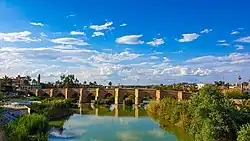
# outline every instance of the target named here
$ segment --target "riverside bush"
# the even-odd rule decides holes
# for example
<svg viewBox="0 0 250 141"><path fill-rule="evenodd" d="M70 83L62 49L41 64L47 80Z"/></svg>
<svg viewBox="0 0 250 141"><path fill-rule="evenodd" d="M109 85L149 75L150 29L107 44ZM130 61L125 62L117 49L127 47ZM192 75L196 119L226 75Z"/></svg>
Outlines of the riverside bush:
<svg viewBox="0 0 250 141"><path fill-rule="evenodd" d="M213 141L217 140L222 141L233 141L237 139L237 133L240 129L243 124L247 124L250 120L250 111L247 107L241 110L237 110L235 104L221 93L217 88L211 85L206 85L197 93L193 94L189 100L185 100L178 102L177 100L168 97L163 99L159 102L150 102L147 109L150 116L157 117L158 120L164 120L179 127L183 127L193 138L196 141Z"/></svg>
<svg viewBox="0 0 250 141"><path fill-rule="evenodd" d="M250 141L250 124L245 124L247 125L243 125L241 128L241 130L236 134L238 134L237 141Z"/></svg>
<svg viewBox="0 0 250 141"><path fill-rule="evenodd" d="M241 89L228 89L230 90L226 90L225 95L227 97L233 99L241 99L247 97L247 94L242 94L240 90Z"/></svg>
<svg viewBox="0 0 250 141"><path fill-rule="evenodd" d="M48 139L45 137L49 128L48 120L42 115L34 114L30 114L32 115L26 115L19 118L14 122L9 123L6 128L6 132L8 140L11 141L27 141L31 139L39 140L41 141L45 141Z"/></svg>

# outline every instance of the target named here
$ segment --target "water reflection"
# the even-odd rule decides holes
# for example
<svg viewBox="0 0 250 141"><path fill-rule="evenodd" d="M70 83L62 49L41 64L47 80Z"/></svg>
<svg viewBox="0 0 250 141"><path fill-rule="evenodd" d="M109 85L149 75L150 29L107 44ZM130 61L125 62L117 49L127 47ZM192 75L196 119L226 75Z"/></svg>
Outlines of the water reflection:
<svg viewBox="0 0 250 141"><path fill-rule="evenodd" d="M112 116L116 117L123 116L132 116L136 117L143 116L147 116L145 109L146 106L137 106L133 105L131 108L131 106L119 105L115 105L113 104L109 106L103 107L96 107L92 104L83 104L79 106L79 114L81 115L86 114L90 114L98 116Z"/></svg>
<svg viewBox="0 0 250 141"><path fill-rule="evenodd" d="M63 126L60 130L54 129L50 132L49 140L54 141L62 141L66 140L75 141L133 141L153 141L151 140L160 141L165 141L167 140L172 141L176 141L178 140L183 141L187 140L183 138L175 135L176 132L165 130L166 126L160 127L159 123L155 122L149 117L148 117L144 106L137 106L129 107L122 105L121 106L115 105L111 105L107 107L100 107L96 108L92 105L81 105L78 110L78 112L70 117L65 121Z"/></svg>

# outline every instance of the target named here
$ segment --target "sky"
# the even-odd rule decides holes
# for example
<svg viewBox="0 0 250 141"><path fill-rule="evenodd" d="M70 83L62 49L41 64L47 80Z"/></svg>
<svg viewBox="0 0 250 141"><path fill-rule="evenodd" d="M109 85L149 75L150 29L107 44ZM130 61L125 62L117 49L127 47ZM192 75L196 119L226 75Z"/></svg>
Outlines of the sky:
<svg viewBox="0 0 250 141"><path fill-rule="evenodd" d="M248 81L250 78L250 57L249 53L250 49L250 1L246 0L192 0L194 1L178 0L173 1L159 0L74 0L0 0L0 77L6 75L10 76L25 75L29 75L35 78L41 73L41 81L46 82L58 80L62 74L74 74L81 82L86 81L95 81L101 84L107 84L111 81L115 84L138 84L142 85L151 84L168 84L182 82L209 83L221 80L232 83L236 83L239 75L242 77L242 81Z"/></svg>

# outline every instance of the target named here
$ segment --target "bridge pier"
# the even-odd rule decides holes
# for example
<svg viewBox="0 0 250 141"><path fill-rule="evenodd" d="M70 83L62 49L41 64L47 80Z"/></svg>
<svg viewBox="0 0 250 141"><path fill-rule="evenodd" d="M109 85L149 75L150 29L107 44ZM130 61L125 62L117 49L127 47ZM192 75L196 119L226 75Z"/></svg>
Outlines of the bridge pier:
<svg viewBox="0 0 250 141"><path fill-rule="evenodd" d="M96 88L95 100L97 101L98 100L99 92L99 88Z"/></svg>
<svg viewBox="0 0 250 141"><path fill-rule="evenodd" d="M80 88L80 92L78 93L80 93L79 100L79 104L81 104L83 100L83 88Z"/></svg>
<svg viewBox="0 0 250 141"><path fill-rule="evenodd" d="M65 99L68 99L68 88L66 88L64 89Z"/></svg>
<svg viewBox="0 0 250 141"><path fill-rule="evenodd" d="M135 116L136 118L139 117L139 110L138 106L135 106Z"/></svg>
<svg viewBox="0 0 250 141"><path fill-rule="evenodd" d="M37 96L38 98L39 94L39 89L36 89L35 92L35 96Z"/></svg>
<svg viewBox="0 0 250 141"><path fill-rule="evenodd" d="M98 116L99 116L99 108L95 108L95 115Z"/></svg>
<svg viewBox="0 0 250 141"><path fill-rule="evenodd" d="M137 89L135 89L135 105L138 105L139 103L138 99L139 95L139 90Z"/></svg>
<svg viewBox="0 0 250 141"><path fill-rule="evenodd" d="M50 89L50 97L54 97L54 89Z"/></svg>
<svg viewBox="0 0 250 141"><path fill-rule="evenodd" d="M161 97L161 91L160 90L156 90L156 101L160 101Z"/></svg>
<svg viewBox="0 0 250 141"><path fill-rule="evenodd" d="M178 91L178 101L184 100L183 99L183 92L182 91Z"/></svg>
<svg viewBox="0 0 250 141"><path fill-rule="evenodd" d="M118 104L114 105L115 107L114 106L115 113L115 117L118 117L119 115Z"/></svg>
<svg viewBox="0 0 250 141"><path fill-rule="evenodd" d="M119 103L119 88L115 88L115 105L118 105Z"/></svg>

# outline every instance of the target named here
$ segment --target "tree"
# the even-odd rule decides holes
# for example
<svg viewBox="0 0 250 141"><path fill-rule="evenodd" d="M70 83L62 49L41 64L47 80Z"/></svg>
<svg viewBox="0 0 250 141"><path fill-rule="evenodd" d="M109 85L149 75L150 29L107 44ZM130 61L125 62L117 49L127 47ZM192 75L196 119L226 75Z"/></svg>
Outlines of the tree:
<svg viewBox="0 0 250 141"><path fill-rule="evenodd" d="M243 125L241 128L241 130L236 134L238 134L237 141L249 141L250 139L250 124L245 124L247 125Z"/></svg>
<svg viewBox="0 0 250 141"><path fill-rule="evenodd" d="M112 82L111 81L107 84L111 87L112 86Z"/></svg>
<svg viewBox="0 0 250 141"><path fill-rule="evenodd" d="M68 76L63 75L61 76L60 77L61 81L60 81L63 86L64 87L68 87L66 88L73 87L79 84L79 80L77 78L76 79L74 75L66 75Z"/></svg>
<svg viewBox="0 0 250 141"><path fill-rule="evenodd" d="M93 82L94 86L97 86L97 82L95 81Z"/></svg>
<svg viewBox="0 0 250 141"><path fill-rule="evenodd" d="M189 107L189 111L191 115L191 120L190 125L188 130L195 138L195 140L206 141L211 141L218 140L222 141L235 140L236 138L237 127L234 118L234 116L231 116L232 112L235 108L235 106L232 101L224 97L222 93L215 87L211 85L206 85L198 92L200 93L194 94L191 98L191 102Z"/></svg>
<svg viewBox="0 0 250 141"><path fill-rule="evenodd" d="M12 91L12 79L5 75L1 80L0 78L0 86L1 90L6 91Z"/></svg>
<svg viewBox="0 0 250 141"><path fill-rule="evenodd" d="M12 84L12 79L5 75L1 80L0 80L2 85L7 86L11 86Z"/></svg>
<svg viewBox="0 0 250 141"><path fill-rule="evenodd" d="M30 85L31 77L27 75L24 80L24 84L26 85Z"/></svg>

